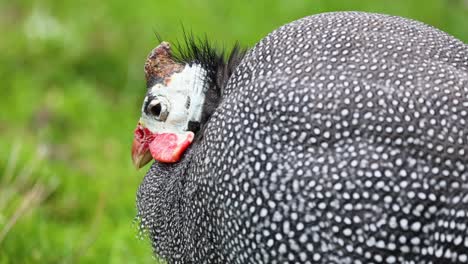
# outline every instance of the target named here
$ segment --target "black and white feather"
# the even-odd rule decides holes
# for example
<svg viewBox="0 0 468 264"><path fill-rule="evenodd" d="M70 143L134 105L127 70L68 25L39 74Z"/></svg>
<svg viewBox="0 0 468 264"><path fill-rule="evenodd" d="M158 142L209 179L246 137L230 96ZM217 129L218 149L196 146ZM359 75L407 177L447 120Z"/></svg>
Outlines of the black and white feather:
<svg viewBox="0 0 468 264"><path fill-rule="evenodd" d="M447 34L417 21L391 16L354 12L343 12L316 15L297 20L272 32L246 54L235 48L227 63L205 41L200 44L189 38L186 53L181 53L180 61L200 63L209 70L214 89L211 101L215 103L207 108L203 137L193 144L179 163L171 164L154 163L139 188L137 197L138 213L142 228L148 230L155 253L170 263L468 263L468 45Z"/></svg>

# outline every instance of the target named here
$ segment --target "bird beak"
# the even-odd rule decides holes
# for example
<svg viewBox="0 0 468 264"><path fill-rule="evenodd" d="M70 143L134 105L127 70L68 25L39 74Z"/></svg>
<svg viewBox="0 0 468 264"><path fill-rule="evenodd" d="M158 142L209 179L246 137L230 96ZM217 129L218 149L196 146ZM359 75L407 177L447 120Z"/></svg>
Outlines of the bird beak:
<svg viewBox="0 0 468 264"><path fill-rule="evenodd" d="M135 166L138 169L150 162L152 158L163 163L174 163L179 161L182 155L192 142L194 137L194 133L190 131L184 131L180 133L153 133L139 122L134 133L134 138L132 148L132 159Z"/></svg>
<svg viewBox="0 0 468 264"><path fill-rule="evenodd" d="M147 146L145 151L143 148L144 145L140 144L137 140L134 139L132 149L132 159L134 166L138 169L139 169L148 163L153 159L150 152Z"/></svg>
<svg viewBox="0 0 468 264"><path fill-rule="evenodd" d="M145 130L145 128L138 123L137 127L134 132L134 138L132 146L132 159L134 166L138 169L142 167L151 161L152 157L149 149L149 145L148 141L152 141L150 132Z"/></svg>

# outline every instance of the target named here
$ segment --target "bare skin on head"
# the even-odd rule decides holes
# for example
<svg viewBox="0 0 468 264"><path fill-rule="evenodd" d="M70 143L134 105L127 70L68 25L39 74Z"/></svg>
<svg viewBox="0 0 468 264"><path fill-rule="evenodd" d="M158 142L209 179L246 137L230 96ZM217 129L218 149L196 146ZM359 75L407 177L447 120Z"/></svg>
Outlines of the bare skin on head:
<svg viewBox="0 0 468 264"><path fill-rule="evenodd" d="M205 83L206 72L198 65L184 65L177 62L172 55L170 44L162 41L149 55L145 63L145 74L148 91L144 100L141 117L135 130L132 151L133 164L139 169L153 159L160 162L167 163L178 162L193 140L195 134L187 129L189 122L199 122L201 110L204 101Z"/></svg>

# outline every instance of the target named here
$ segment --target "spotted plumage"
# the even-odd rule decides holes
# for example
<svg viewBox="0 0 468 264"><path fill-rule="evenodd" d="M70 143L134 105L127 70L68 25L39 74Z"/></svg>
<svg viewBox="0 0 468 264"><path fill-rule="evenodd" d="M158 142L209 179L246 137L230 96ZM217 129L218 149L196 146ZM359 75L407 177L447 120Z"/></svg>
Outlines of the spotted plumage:
<svg viewBox="0 0 468 264"><path fill-rule="evenodd" d="M166 164L155 162L143 180L137 195L138 215L142 228L148 231L155 253L171 263L468 263L468 45L443 32L419 22L397 17L356 12L341 12L316 15L298 20L275 30L252 48L235 68L222 88L219 102L204 124L205 128L178 163Z"/></svg>

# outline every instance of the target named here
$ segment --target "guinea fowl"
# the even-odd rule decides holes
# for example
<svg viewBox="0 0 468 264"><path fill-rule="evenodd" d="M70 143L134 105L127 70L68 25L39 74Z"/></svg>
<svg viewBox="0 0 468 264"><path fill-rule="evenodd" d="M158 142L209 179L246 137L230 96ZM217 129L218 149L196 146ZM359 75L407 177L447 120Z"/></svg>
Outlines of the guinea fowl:
<svg viewBox="0 0 468 264"><path fill-rule="evenodd" d="M468 263L468 45L443 32L419 22L392 16L355 12L336 12L316 15L297 20L274 31L245 53L236 46L226 61L207 43L187 37L187 46L174 56L168 43L162 43L148 56L145 68L148 89L142 109L142 116L136 130L132 152L135 165L140 167L155 159L138 190L137 205L141 228L148 231L155 254L172 263Z"/></svg>

